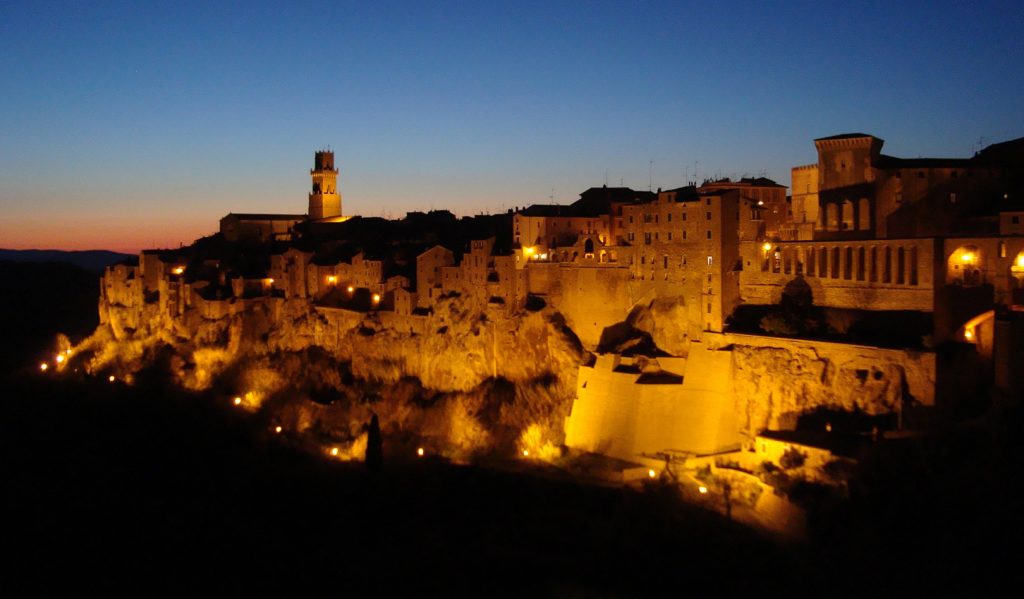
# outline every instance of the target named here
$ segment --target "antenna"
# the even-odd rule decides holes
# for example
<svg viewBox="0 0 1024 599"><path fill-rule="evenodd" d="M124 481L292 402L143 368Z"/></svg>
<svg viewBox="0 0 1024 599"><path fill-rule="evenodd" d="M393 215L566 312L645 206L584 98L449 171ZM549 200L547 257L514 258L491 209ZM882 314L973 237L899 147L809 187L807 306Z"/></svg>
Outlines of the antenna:
<svg viewBox="0 0 1024 599"><path fill-rule="evenodd" d="M551 192L549 196L549 201L550 199L553 203L554 196L554 193L555 189L553 186L551 189Z"/></svg>
<svg viewBox="0 0 1024 599"><path fill-rule="evenodd" d="M649 185L648 192L652 191L653 183L653 167L654 161L650 159L649 164Z"/></svg>
<svg viewBox="0 0 1024 599"><path fill-rule="evenodd" d="M608 181L608 170L609 169L605 168L604 175L604 183L605 187L607 187Z"/></svg>

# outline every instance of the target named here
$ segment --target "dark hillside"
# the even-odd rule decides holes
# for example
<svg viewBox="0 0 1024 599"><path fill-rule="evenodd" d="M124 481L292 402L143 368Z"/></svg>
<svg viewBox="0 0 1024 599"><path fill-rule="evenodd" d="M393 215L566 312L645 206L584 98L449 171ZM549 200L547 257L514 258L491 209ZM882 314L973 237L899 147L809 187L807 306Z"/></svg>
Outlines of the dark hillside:
<svg viewBox="0 0 1024 599"><path fill-rule="evenodd" d="M52 349L55 336L59 331L68 334L74 343L92 333L98 324L99 275L67 263L19 263L0 261L0 314L3 320L5 342L0 345L0 374L24 367L34 367Z"/></svg>

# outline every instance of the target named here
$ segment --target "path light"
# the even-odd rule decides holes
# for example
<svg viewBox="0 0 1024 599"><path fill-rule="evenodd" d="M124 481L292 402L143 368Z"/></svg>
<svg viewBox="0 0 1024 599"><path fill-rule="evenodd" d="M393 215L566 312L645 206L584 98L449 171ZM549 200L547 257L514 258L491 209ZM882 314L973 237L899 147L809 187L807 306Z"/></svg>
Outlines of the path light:
<svg viewBox="0 0 1024 599"><path fill-rule="evenodd" d="M770 242L766 242L762 245L762 249L766 252L770 251L772 249L772 245Z"/></svg>
<svg viewBox="0 0 1024 599"><path fill-rule="evenodd" d="M375 293L372 297L372 300L374 304L378 304L381 300L381 296L380 295Z"/></svg>
<svg viewBox="0 0 1024 599"><path fill-rule="evenodd" d="M171 272L176 275L180 275L184 273L185 268L180 266L175 268Z"/></svg>
<svg viewBox="0 0 1024 599"><path fill-rule="evenodd" d="M275 429L275 433L279 434L282 433L282 429L283 430L281 426L276 426Z"/></svg>
<svg viewBox="0 0 1024 599"><path fill-rule="evenodd" d="M418 448L417 449L417 454L419 457L423 457L425 454L424 448L420 447Z"/></svg>
<svg viewBox="0 0 1024 599"><path fill-rule="evenodd" d="M40 370L44 372L48 370L48 364L44 362L45 363L40 363L39 368Z"/></svg>
<svg viewBox="0 0 1024 599"><path fill-rule="evenodd" d="M971 252L965 252L961 257L961 261L968 264L972 263L975 259L975 255Z"/></svg>
<svg viewBox="0 0 1024 599"><path fill-rule="evenodd" d="M328 276L327 277L327 282L332 285L336 283L338 278L334 275L330 275Z"/></svg>
<svg viewBox="0 0 1024 599"><path fill-rule="evenodd" d="M112 383L115 382L116 378L113 374L108 377L108 381Z"/></svg>
<svg viewBox="0 0 1024 599"><path fill-rule="evenodd" d="M656 477L656 471L653 469L649 469L648 472L648 477L652 479Z"/></svg>
<svg viewBox="0 0 1024 599"><path fill-rule="evenodd" d="M354 288L353 286L348 286L347 289L347 293L351 295L352 294L353 294L355 289Z"/></svg>
<svg viewBox="0 0 1024 599"><path fill-rule="evenodd" d="M237 395L233 400L234 405L239 405L243 402L242 401L241 397L237 397Z"/></svg>
<svg viewBox="0 0 1024 599"><path fill-rule="evenodd" d="M330 451L330 454L333 456L337 456L339 452L338 448L336 447L332 447Z"/></svg>
<svg viewBox="0 0 1024 599"><path fill-rule="evenodd" d="M64 362L65 358L66 357L62 354L57 354L55 357L55 361L59 364Z"/></svg>
<svg viewBox="0 0 1024 599"><path fill-rule="evenodd" d="M703 486L699 486L698 489L699 493L702 494L707 494L708 490L707 487Z"/></svg>
<svg viewBox="0 0 1024 599"><path fill-rule="evenodd" d="M974 338L974 334L972 330L970 329L966 329L964 333L964 335L965 339L969 341L973 339Z"/></svg>
<svg viewBox="0 0 1024 599"><path fill-rule="evenodd" d="M528 457L529 455L529 450L525 449L521 452L524 457Z"/></svg>

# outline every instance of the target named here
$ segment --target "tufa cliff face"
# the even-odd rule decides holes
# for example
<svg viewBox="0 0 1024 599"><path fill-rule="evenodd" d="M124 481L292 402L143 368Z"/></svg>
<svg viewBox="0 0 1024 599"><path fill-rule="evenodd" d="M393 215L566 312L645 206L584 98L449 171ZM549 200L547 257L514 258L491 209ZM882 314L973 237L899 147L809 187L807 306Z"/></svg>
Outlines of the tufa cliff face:
<svg viewBox="0 0 1024 599"><path fill-rule="evenodd" d="M169 301L143 297L136 285L107 285L100 302L101 326L79 349L91 351L90 370L128 377L153 361L159 352L172 353L167 365L179 385L198 391L221 387L243 395L246 407L265 411L270 419L287 423L290 430L311 431L328 438L355 439L372 411L377 414L386 433L431 439L459 457L514 443L532 427L530 434L558 444L571 403L583 348L555 310L534 312L479 309L473 302L457 296L439 301L430 315L400 317L392 312L366 312L316 307L306 299L265 297L208 301L193 293L189 306L178 312Z"/></svg>
<svg viewBox="0 0 1024 599"><path fill-rule="evenodd" d="M481 306L478 300L452 293L436 301L428 315L401 315L385 310L358 311L316 306L310 299L267 295L210 300L182 282L162 280L157 293L143 293L141 281L128 270L109 270L104 278L99 306L101 326L78 350L92 354L88 369L126 378L162 358L177 384L189 389L241 396L245 406L288 428L338 442L358 443L362 425L375 413L386 435L432 444L439 450L461 458L488 451L530 448L531 455L563 440L564 423L576 394L577 375L586 350L564 319L564 298L536 311ZM763 336L704 332L698 346L730 352L728 375L739 431L752 435L764 429L793 429L803 414L822 409L880 415L919 405L934 405L935 354ZM603 324L601 351L624 354L688 356L695 341L688 336L690 317L682 298L655 298L624 312L613 325ZM685 384L702 389L718 388L721 375L690 369Z"/></svg>
<svg viewBox="0 0 1024 599"><path fill-rule="evenodd" d="M731 335L735 402L741 430L753 434L765 429L778 430L794 429L800 416L819 408L844 412L861 412L868 415L888 414L919 405L934 406L935 370L934 354L921 353L828 343L814 343L778 338L758 338Z"/></svg>

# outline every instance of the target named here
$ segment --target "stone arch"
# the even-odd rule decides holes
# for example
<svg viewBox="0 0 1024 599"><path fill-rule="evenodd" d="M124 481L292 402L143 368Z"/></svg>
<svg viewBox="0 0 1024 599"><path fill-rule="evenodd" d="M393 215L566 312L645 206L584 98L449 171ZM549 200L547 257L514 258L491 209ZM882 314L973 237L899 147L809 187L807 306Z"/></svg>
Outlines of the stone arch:
<svg viewBox="0 0 1024 599"><path fill-rule="evenodd" d="M592 238L586 238L584 245L584 254L594 254L594 242Z"/></svg>
<svg viewBox="0 0 1024 599"><path fill-rule="evenodd" d="M950 254L947 260L947 267L946 280L947 284L967 286L976 286L984 283L984 276L981 267L983 260L983 256L978 247L973 245L965 245L957 248Z"/></svg>

